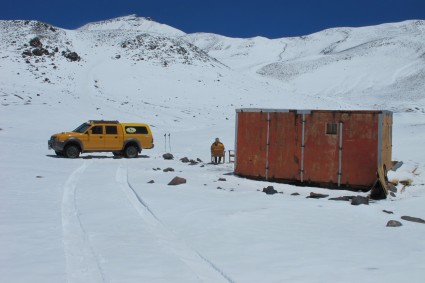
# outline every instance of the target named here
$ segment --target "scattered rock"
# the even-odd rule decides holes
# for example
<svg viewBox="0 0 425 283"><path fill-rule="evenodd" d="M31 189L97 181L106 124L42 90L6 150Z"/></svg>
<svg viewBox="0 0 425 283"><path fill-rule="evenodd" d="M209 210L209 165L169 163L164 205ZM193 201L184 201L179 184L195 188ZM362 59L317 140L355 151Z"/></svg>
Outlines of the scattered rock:
<svg viewBox="0 0 425 283"><path fill-rule="evenodd" d="M226 181L226 179L224 178L219 178L218 181Z"/></svg>
<svg viewBox="0 0 425 283"><path fill-rule="evenodd" d="M43 176L36 176L36 178L43 178ZM0 128L0 130L1 130L1 129Z"/></svg>
<svg viewBox="0 0 425 283"><path fill-rule="evenodd" d="M32 50L32 54L36 56L42 56L44 54L42 50L43 49L37 48L36 48Z"/></svg>
<svg viewBox="0 0 425 283"><path fill-rule="evenodd" d="M296 192L291 194L293 196L299 196L300 194Z"/></svg>
<svg viewBox="0 0 425 283"><path fill-rule="evenodd" d="M368 205L369 203L369 199L366 197L360 196L356 196L354 197L353 197L351 201L351 205L358 205L363 204Z"/></svg>
<svg viewBox="0 0 425 283"><path fill-rule="evenodd" d="M191 158L189 165L194 165L198 164L198 162L192 159Z"/></svg>
<svg viewBox="0 0 425 283"><path fill-rule="evenodd" d="M272 195L277 193L277 192L274 188L273 186L268 186L267 188L263 188L263 192L269 195Z"/></svg>
<svg viewBox="0 0 425 283"><path fill-rule="evenodd" d="M398 227L402 226L402 223L398 221L394 220L390 220L389 222L388 220L386 227Z"/></svg>
<svg viewBox="0 0 425 283"><path fill-rule="evenodd" d="M121 55L116 55L115 57L116 59L120 59L121 57Z"/></svg>
<svg viewBox="0 0 425 283"><path fill-rule="evenodd" d="M27 56L32 56L33 54L30 50L26 50L22 52L22 54L24 57Z"/></svg>
<svg viewBox="0 0 425 283"><path fill-rule="evenodd" d="M186 157L184 157L179 160L184 163L188 163L190 160Z"/></svg>
<svg viewBox="0 0 425 283"><path fill-rule="evenodd" d="M30 46L38 48L41 48L42 46L41 40L37 37L34 38L29 41Z"/></svg>
<svg viewBox="0 0 425 283"><path fill-rule="evenodd" d="M218 190L224 190L220 187L217 187Z"/></svg>
<svg viewBox="0 0 425 283"><path fill-rule="evenodd" d="M329 195L316 193L312 192L310 192L310 196L306 197L309 198L313 198L317 199L329 197Z"/></svg>
<svg viewBox="0 0 425 283"><path fill-rule="evenodd" d="M397 193L397 188L391 183L387 183L387 187L390 192Z"/></svg>
<svg viewBox="0 0 425 283"><path fill-rule="evenodd" d="M393 214L393 212L391 211L384 210L382 211L388 214Z"/></svg>
<svg viewBox="0 0 425 283"><path fill-rule="evenodd" d="M166 168L162 171L165 172L174 172L174 169L170 167Z"/></svg>
<svg viewBox="0 0 425 283"><path fill-rule="evenodd" d="M173 160L174 158L174 156L170 153L166 153L161 156L166 160Z"/></svg>
<svg viewBox="0 0 425 283"><path fill-rule="evenodd" d="M397 161L393 162L393 165L391 169L393 171L395 171L403 165L403 161Z"/></svg>
<svg viewBox="0 0 425 283"><path fill-rule="evenodd" d="M155 180L152 180L147 183L151 184L156 183L153 181Z"/></svg>
<svg viewBox="0 0 425 283"><path fill-rule="evenodd" d="M390 196L395 197L396 197L395 193L391 192L390 191Z"/></svg>
<svg viewBox="0 0 425 283"><path fill-rule="evenodd" d="M408 216L402 216L401 219L412 222L420 223L425 224L425 220L424 220L420 218Z"/></svg>
<svg viewBox="0 0 425 283"><path fill-rule="evenodd" d="M182 178L177 176L173 178L168 184L169 185L177 185L184 184L186 183L186 179L184 178Z"/></svg>
<svg viewBox="0 0 425 283"><path fill-rule="evenodd" d="M353 196L342 196L334 198L329 198L329 200L342 201L348 201L352 200Z"/></svg>
<svg viewBox="0 0 425 283"><path fill-rule="evenodd" d="M201 163L204 162L199 158L196 159L196 160Z"/></svg>
<svg viewBox="0 0 425 283"><path fill-rule="evenodd" d="M81 59L81 57L75 52L67 52L63 51L62 54L63 56L73 62L76 61L80 61Z"/></svg>

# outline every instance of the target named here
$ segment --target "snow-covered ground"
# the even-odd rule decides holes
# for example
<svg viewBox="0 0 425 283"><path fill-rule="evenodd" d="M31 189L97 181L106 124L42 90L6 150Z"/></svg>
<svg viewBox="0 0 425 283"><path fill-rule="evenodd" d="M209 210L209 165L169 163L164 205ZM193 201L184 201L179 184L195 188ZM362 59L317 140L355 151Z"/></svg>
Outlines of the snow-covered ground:
<svg viewBox="0 0 425 283"><path fill-rule="evenodd" d="M404 215L425 219L425 83L425 31L423 20L356 29L342 28L329 30L305 37L270 40L265 38L233 39L207 34L186 35L178 30L142 18L128 17L89 25L75 31L63 30L34 22L0 21L0 100L0 282L323 282L422 282L425 277L425 225L401 220ZM353 207L349 202L306 198L312 192L328 194L332 197L362 195L367 193L330 190L248 180L233 176L233 164L210 165L209 145L219 136L228 150L234 148L235 109L242 107L313 109L386 109L394 111L393 160L403 161L402 167L388 175L391 180L411 180L411 184L387 199ZM111 119L130 122L146 122L150 124L155 138L155 149L143 151L138 159L114 159L110 153L86 154L75 160L58 158L47 147L47 141L53 133L69 130L90 119ZM29 41L38 35L50 55L23 57L22 52L29 49ZM174 176L186 177L188 183L178 186L167 186ZM60 54L76 51L82 60L71 62ZM260 191L270 184L281 194L267 195ZM181 157L204 160L195 165L180 162ZM398 220L404 225L397 228L385 227L389 220ZM169 151L175 156L174 160L164 160L161 155ZM170 166L175 172L162 172Z"/></svg>

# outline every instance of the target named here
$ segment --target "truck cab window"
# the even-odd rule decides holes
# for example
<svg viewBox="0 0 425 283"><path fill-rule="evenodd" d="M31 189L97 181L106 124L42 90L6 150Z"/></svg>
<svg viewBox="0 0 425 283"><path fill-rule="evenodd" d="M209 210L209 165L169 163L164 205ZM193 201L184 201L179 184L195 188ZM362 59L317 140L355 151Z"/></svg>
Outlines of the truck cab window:
<svg viewBox="0 0 425 283"><path fill-rule="evenodd" d="M90 130L92 130L92 134L103 134L103 126L95 126Z"/></svg>

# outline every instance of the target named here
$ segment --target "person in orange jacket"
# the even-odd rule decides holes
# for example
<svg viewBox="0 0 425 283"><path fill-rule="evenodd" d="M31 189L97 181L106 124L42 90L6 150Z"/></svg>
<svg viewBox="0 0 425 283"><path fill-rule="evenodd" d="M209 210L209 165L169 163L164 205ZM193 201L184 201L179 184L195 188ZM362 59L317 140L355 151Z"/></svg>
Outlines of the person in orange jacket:
<svg viewBox="0 0 425 283"><path fill-rule="evenodd" d="M211 156L214 157L214 164L221 163L221 160L224 156L224 152L225 148L223 144L223 143L220 142L219 138L216 138L214 143L211 146Z"/></svg>

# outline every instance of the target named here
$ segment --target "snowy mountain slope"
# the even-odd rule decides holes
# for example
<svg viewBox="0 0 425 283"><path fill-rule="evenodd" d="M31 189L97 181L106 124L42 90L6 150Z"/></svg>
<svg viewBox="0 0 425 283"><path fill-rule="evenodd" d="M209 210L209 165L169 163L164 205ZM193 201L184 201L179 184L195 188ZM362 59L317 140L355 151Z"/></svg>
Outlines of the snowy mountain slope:
<svg viewBox="0 0 425 283"><path fill-rule="evenodd" d="M381 282L423 282L425 255L424 224L401 220L404 215L425 218L424 201L425 165L423 149L425 122L423 94L420 82L413 79L420 76L423 28L410 22L355 29L339 28L300 38L269 40L264 38L230 39L215 35L174 35L132 26L135 22L122 19L96 23L96 30L89 28L69 31L36 22L0 21L0 177L0 282L321 282L333 281L344 282ZM311 192L328 194L332 197L367 193L330 190L254 181L232 176L233 164L211 165L209 147L215 137L220 137L228 150L234 145L235 107L348 109L382 108L395 110L393 136L393 159L405 162L401 168L389 174L390 180L411 181L411 186L398 185L398 192L386 200L359 206L323 199L306 199ZM57 158L47 147L47 140L53 133L73 129L87 119L116 119L122 121L150 123L153 131L155 148L143 151L139 159L117 159L108 153L86 154L75 160ZM279 65L274 72L271 65L284 61L293 62L293 77ZM166 185L175 176L187 178L187 184L175 187ZM194 166L179 161L185 156L204 160ZM258 191L270 185L283 194L270 195ZM397 228L384 227L389 220L398 220L404 225ZM176 158L170 162L162 159L163 152L172 152ZM388 74L404 83L387 85ZM342 79L324 80L340 76L342 65L349 70ZM29 46L34 37L39 37L42 47ZM381 98L392 85L392 99ZM342 54L349 55L355 59L333 60ZM40 53L32 54L35 48L48 50ZM291 46L283 54L283 42ZM310 90L323 80L323 86ZM175 172L162 172L171 166ZM180 47L187 51L181 55Z"/></svg>
<svg viewBox="0 0 425 283"><path fill-rule="evenodd" d="M376 107L387 108L387 100L391 100L396 106L388 108L393 110L413 108L417 106L417 102L423 99L425 67L424 63L425 53L425 21L406 21L406 22L361 28L336 28L301 37L277 39L272 40L264 38L239 39L227 38L212 34L191 34L183 36L187 40L200 47L214 57L231 67L242 71L246 70L283 81L293 87L296 91L324 97L344 99L354 104L359 100L366 102L372 96L386 102L380 103ZM372 100L367 103L372 105Z"/></svg>
<svg viewBox="0 0 425 283"><path fill-rule="evenodd" d="M136 31L146 33L154 34L158 34L164 36L181 36L186 33L174 28L167 25L156 22L149 18L141 17L136 16L138 15L128 15L130 16L121 17L108 20L90 23L78 29L82 31L103 31L107 30Z"/></svg>

